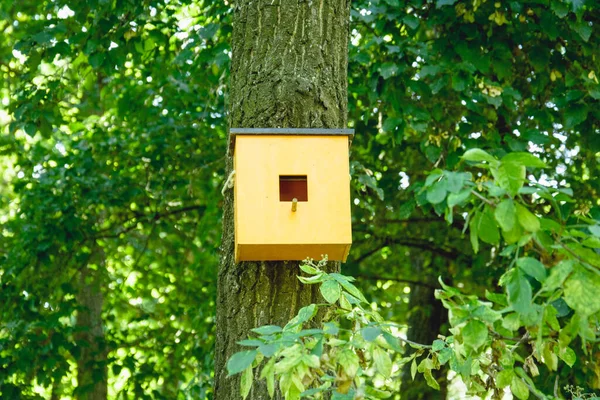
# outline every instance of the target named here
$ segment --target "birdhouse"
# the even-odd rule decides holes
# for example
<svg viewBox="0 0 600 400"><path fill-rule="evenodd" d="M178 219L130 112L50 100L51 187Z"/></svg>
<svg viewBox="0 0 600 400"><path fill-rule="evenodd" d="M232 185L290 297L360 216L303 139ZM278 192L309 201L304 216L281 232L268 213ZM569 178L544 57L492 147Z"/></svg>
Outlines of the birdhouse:
<svg viewBox="0 0 600 400"><path fill-rule="evenodd" d="M350 178L349 171L349 144L354 131L349 129L297 129L231 128L230 133L234 154L235 181L234 188L235 232L235 261L289 260L318 259L327 253L329 260L345 261L351 246Z"/></svg>

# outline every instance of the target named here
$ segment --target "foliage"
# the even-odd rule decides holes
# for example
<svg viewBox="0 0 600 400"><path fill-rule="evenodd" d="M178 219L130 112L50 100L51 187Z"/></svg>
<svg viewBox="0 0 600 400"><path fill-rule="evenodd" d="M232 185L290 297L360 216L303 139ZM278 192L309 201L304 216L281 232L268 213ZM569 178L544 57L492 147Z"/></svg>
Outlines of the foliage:
<svg viewBox="0 0 600 400"><path fill-rule="evenodd" d="M376 375L388 380L393 379L399 370L393 368L392 358L393 352L402 352L401 341L392 333L398 330L395 325L385 322L377 312L369 309L367 300L353 283L354 278L336 273L327 273L322 270L327 264L327 258L316 263L309 259L300 267L308 276L299 276L300 281L306 284L319 284L321 293L326 303L309 305L301 309L296 317L283 327L270 325L252 329L256 336L239 342L240 345L253 348L253 350L238 352L231 357L227 366L230 374L242 373L241 392L243 399L247 397L251 389L255 368L261 368L260 378L266 380L269 393L272 398L277 386L286 399L298 399L302 397L323 398L324 393L333 392L332 399L377 398L387 398L391 396L390 392L373 386L372 379ZM311 319L319 312L325 312L321 327L311 328ZM397 362L402 363L413 361L427 346L415 345L421 351Z"/></svg>
<svg viewBox="0 0 600 400"><path fill-rule="evenodd" d="M510 152L499 160L482 149L472 148L462 155L464 169L481 169L485 171L475 182L470 172L432 170L418 195L442 211L449 223L453 222L456 207L460 207L474 252L478 251L480 241L496 246L499 256L512 260L498 282L503 292L486 291L485 299L463 293L440 280L441 289L436 291L436 296L450 313L450 336L437 338L430 346L412 343L391 332L394 324L387 322L376 312L363 307L367 302L362 294L351 282L354 278L322 272L327 259L315 264L309 260L300 268L310 277L298 277L305 284L318 284L326 304L307 306L283 328L272 326L260 327L253 330L259 337L239 342L244 346L256 347L254 351L238 353L231 358L228 367L231 374L243 371L241 394L246 399L254 375L252 369L262 365L263 357L269 359L262 367L261 378L266 379L272 397L275 379L286 399L322 398L321 391L334 390L334 398L389 398L392 393L373 386L373 370L388 380L404 363L411 362L411 375L421 371L431 387L440 389L431 371L447 364L465 383L470 394L500 398L507 387L517 399L527 399L531 393L542 398L552 397L556 393L542 393L533 380L545 366L544 375L561 379L556 373L561 362L571 368L578 361L591 377L600 372L597 356L600 339L600 303L593 294L600 293L600 256L592 250L600 247L600 223L585 216L576 216L577 224L564 211L564 205L573 201L571 191L563 189L553 190L538 184L526 185L526 168L544 168L546 163L529 153ZM320 329L301 329L320 308L325 308L328 316ZM393 364L390 352L403 352L399 345L402 340L420 349L409 357L400 358ZM580 346L583 355L577 356L572 346ZM350 325L348 331L338 328L343 323Z"/></svg>
<svg viewBox="0 0 600 400"><path fill-rule="evenodd" d="M212 124L222 125L224 102L221 95L227 64L228 12L224 5L199 2L121 1L109 2L33 1L0 1L0 88L3 104L0 143L1 170L11 174L8 193L1 187L0 285L0 398L81 397L86 388L75 386L76 364L90 344L80 336L77 317L83 306L77 296L86 289L79 286L78 276L96 249L101 248L105 258L102 268L96 268L104 298L101 347L107 358L90 369L108 368L108 377L96 372L95 380L109 379L110 395L143 398L210 397L215 285L214 265L220 236L218 198L213 195L222 180L219 173L225 148L225 128L211 129Z"/></svg>

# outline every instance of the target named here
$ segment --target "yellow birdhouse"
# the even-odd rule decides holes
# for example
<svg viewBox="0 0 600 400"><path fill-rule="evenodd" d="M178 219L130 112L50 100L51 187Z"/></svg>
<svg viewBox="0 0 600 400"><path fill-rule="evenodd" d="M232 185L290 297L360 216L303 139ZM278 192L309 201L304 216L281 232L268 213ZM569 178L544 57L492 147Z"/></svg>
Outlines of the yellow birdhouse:
<svg viewBox="0 0 600 400"><path fill-rule="evenodd" d="M230 132L234 155L235 182L234 187L235 233L235 261L290 260L302 260L308 257L319 259L326 253L330 260L346 261L351 245L351 224L349 158L349 144L354 131L349 129L294 129L232 128Z"/></svg>

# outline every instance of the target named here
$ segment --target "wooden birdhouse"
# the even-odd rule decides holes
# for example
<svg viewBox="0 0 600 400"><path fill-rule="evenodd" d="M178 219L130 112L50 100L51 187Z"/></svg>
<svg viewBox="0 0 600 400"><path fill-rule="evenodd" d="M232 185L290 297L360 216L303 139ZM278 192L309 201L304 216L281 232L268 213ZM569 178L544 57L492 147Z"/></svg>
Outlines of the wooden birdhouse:
<svg viewBox="0 0 600 400"><path fill-rule="evenodd" d="M346 261L351 245L351 229L349 155L349 144L354 131L349 129L302 129L232 128L230 132L234 155L235 182L234 187L235 231L235 261L290 260L302 260L309 257L319 260L326 253L330 260Z"/></svg>

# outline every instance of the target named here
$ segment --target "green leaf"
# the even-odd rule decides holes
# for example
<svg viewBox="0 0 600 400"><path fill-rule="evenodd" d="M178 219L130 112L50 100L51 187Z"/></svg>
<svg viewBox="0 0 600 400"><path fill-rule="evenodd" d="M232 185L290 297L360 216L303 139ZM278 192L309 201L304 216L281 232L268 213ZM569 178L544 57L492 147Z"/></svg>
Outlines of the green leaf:
<svg viewBox="0 0 600 400"><path fill-rule="evenodd" d="M425 186L428 187L432 185L437 181L443 176L443 172L439 169L434 169L436 170L431 171L427 177L425 181Z"/></svg>
<svg viewBox="0 0 600 400"><path fill-rule="evenodd" d="M101 66L103 62L105 57L105 53L101 52L97 52L89 56L89 64L95 69L99 68Z"/></svg>
<svg viewBox="0 0 600 400"><path fill-rule="evenodd" d="M402 118L392 117L391 118L387 118L384 122L382 126L382 129L386 132L394 132L398 126L402 126L403 122L404 122Z"/></svg>
<svg viewBox="0 0 600 400"><path fill-rule="evenodd" d="M554 13L560 18L563 18L568 14L569 10L567 6L563 1L564 0L552 0L551 3L551 8Z"/></svg>
<svg viewBox="0 0 600 400"><path fill-rule="evenodd" d="M353 378L355 377L359 367L359 359L357 355L350 349L346 349L339 353L338 359L338 363L344 370L349 377Z"/></svg>
<svg viewBox="0 0 600 400"><path fill-rule="evenodd" d="M460 192L464 185L465 181L470 178L469 174L456 172L444 171L444 175L446 179L447 184L446 185L446 189L450 192L455 194Z"/></svg>
<svg viewBox="0 0 600 400"><path fill-rule="evenodd" d="M366 173L363 173L358 175L358 181L362 184L374 190L380 200L384 200L384 193L382 189L378 187L378 183L374 176L370 175Z"/></svg>
<svg viewBox="0 0 600 400"><path fill-rule="evenodd" d="M272 334L281 332L283 330L281 327L273 325L266 325L260 327L251 329L251 331L256 333L260 335L272 335Z"/></svg>
<svg viewBox="0 0 600 400"><path fill-rule="evenodd" d="M258 348L259 352L265 356L266 357L270 357L274 355L279 349L280 345L277 343L269 343L267 344L263 344Z"/></svg>
<svg viewBox="0 0 600 400"><path fill-rule="evenodd" d="M494 215L496 220L504 232L505 231L511 231L515 225L516 217L516 208L512 199L505 199L499 203L494 212Z"/></svg>
<svg viewBox="0 0 600 400"><path fill-rule="evenodd" d="M470 320L461 331L464 340L464 344L469 347L476 351L482 346L486 343L488 336L488 330L486 325L480 321L476 320Z"/></svg>
<svg viewBox="0 0 600 400"><path fill-rule="evenodd" d="M417 365L416 358L413 358L413 360L411 364L411 376L414 381L417 371Z"/></svg>
<svg viewBox="0 0 600 400"><path fill-rule="evenodd" d="M582 38L584 42L588 42L591 36L592 32L592 28L588 23L587 21L584 20L580 21L574 22L570 24L571 28Z"/></svg>
<svg viewBox="0 0 600 400"><path fill-rule="evenodd" d="M377 371L382 375L387 378L391 376L392 370L392 363L391 359L389 355L386 351L379 347L375 347L373 350L373 357L375 366Z"/></svg>
<svg viewBox="0 0 600 400"><path fill-rule="evenodd" d="M297 276L300 281L305 284L313 284L320 283L324 281L324 274L322 273L317 273L317 274L307 278L301 276Z"/></svg>
<svg viewBox="0 0 600 400"><path fill-rule="evenodd" d="M507 306L508 302L507 304L506 296L504 293L500 294L501 293L495 293L491 292L486 289L485 296L487 299L499 305L503 306Z"/></svg>
<svg viewBox="0 0 600 400"><path fill-rule="evenodd" d="M341 284L344 289L349 293L360 300L361 302L368 303L364 296L359 289L350 282L349 277L335 273L329 275L334 278L337 282Z"/></svg>
<svg viewBox="0 0 600 400"><path fill-rule="evenodd" d="M501 389L502 389L510 385L515 376L514 371L513 369L504 369L497 374L496 379L496 386Z"/></svg>
<svg viewBox="0 0 600 400"><path fill-rule="evenodd" d="M252 386L253 381L252 368L250 365L247 369L245 369L241 377L240 382L240 393L243 399L245 400L249 394Z"/></svg>
<svg viewBox="0 0 600 400"><path fill-rule="evenodd" d="M54 37L51 33L43 31L36 34L32 36L32 40L36 42L37 44L42 45L46 44L47 43L54 39Z"/></svg>
<svg viewBox="0 0 600 400"><path fill-rule="evenodd" d="M516 313L509 313L503 318L502 322L502 326L506 329L512 331L516 331L521 325L519 315Z"/></svg>
<svg viewBox="0 0 600 400"><path fill-rule="evenodd" d="M426 369L423 373L423 375L428 385L429 386L436 390L440 390L440 387L437 381L433 377L431 369Z"/></svg>
<svg viewBox="0 0 600 400"><path fill-rule="evenodd" d="M432 351L438 351L442 350L445 346L445 342L443 340L437 339L433 341L432 347Z"/></svg>
<svg viewBox="0 0 600 400"><path fill-rule="evenodd" d="M309 320L315 315L316 311L316 306L315 304L311 304L309 305L304 307L300 309L298 315L299 319L298 323L303 323Z"/></svg>
<svg viewBox="0 0 600 400"><path fill-rule="evenodd" d="M472 161L479 162L484 161L488 162L493 165L497 164L498 160L494 157L488 153L481 149L475 148L474 149L470 149L465 152L461 158L467 161Z"/></svg>
<svg viewBox="0 0 600 400"><path fill-rule="evenodd" d="M582 104L571 104L565 110L564 116L565 122L564 126L567 130L575 127L586 120L588 115L589 110L587 106Z"/></svg>
<svg viewBox="0 0 600 400"><path fill-rule="evenodd" d="M525 400L528 399L529 395L529 389L523 380L517 376L514 376L511 382L510 389L514 396L521 400Z"/></svg>
<svg viewBox="0 0 600 400"><path fill-rule="evenodd" d="M437 0L436 3L436 8L440 8L444 6L453 5L455 4L457 0Z"/></svg>
<svg viewBox="0 0 600 400"><path fill-rule="evenodd" d="M396 64L387 62L381 65L380 69L380 73L383 78L386 79L390 78L390 77L395 75L398 71L398 67Z"/></svg>
<svg viewBox="0 0 600 400"><path fill-rule="evenodd" d="M419 72L419 76L423 78L427 77L428 76L435 76L440 71L440 67L437 65L424 65Z"/></svg>
<svg viewBox="0 0 600 400"><path fill-rule="evenodd" d="M582 240L581 244L584 246L591 248L596 248L594 249L600 248L600 238L594 236L586 238L583 242Z"/></svg>
<svg viewBox="0 0 600 400"><path fill-rule="evenodd" d="M366 340L366 341L371 342L377 339L377 338L382 332L381 328L376 326L367 326L363 328L362 328L360 332L362 337Z"/></svg>
<svg viewBox="0 0 600 400"><path fill-rule="evenodd" d="M237 343L243 346L245 346L256 347L264 344L264 342L260 340L256 339L245 339L247 340L238 341Z"/></svg>
<svg viewBox="0 0 600 400"><path fill-rule="evenodd" d="M563 350L561 352L560 350L558 355L569 367L573 367L577 359L576 354L571 348L567 347Z"/></svg>
<svg viewBox="0 0 600 400"><path fill-rule="evenodd" d="M455 357L453 349L446 347L439 352L438 356L438 360L440 364L444 365L454 357Z"/></svg>
<svg viewBox="0 0 600 400"><path fill-rule="evenodd" d="M249 351L243 351L233 354L228 361L227 366L228 372L228 376L231 376L243 371L250 366L255 359L257 354L257 350L251 350Z"/></svg>
<svg viewBox="0 0 600 400"><path fill-rule="evenodd" d="M382 390L368 386L367 385L365 392L365 393L368 397L365 398L385 399L389 398L393 395L392 394L391 392Z"/></svg>
<svg viewBox="0 0 600 400"><path fill-rule="evenodd" d="M531 232L537 232L540 228L540 223L539 219L526 208L520 204L516 204L517 219L519 223L526 231Z"/></svg>
<svg viewBox="0 0 600 400"><path fill-rule="evenodd" d="M341 289L339 283L334 280L328 280L323 283L320 287L320 291L322 295L327 302L331 304L337 302L341 294Z"/></svg>
<svg viewBox="0 0 600 400"><path fill-rule="evenodd" d="M468 84L468 78L466 74L459 71L459 72L452 74L451 79L452 84L452 88L457 91L460 92L465 90Z"/></svg>
<svg viewBox="0 0 600 400"><path fill-rule="evenodd" d="M544 362L550 371L556 371L558 366L558 358L554 351L555 348L558 348L551 342L546 342L542 352Z"/></svg>
<svg viewBox="0 0 600 400"><path fill-rule="evenodd" d="M33 137L37 131L37 128L35 124L33 123L26 123L24 127L24 130L27 135L31 137Z"/></svg>
<svg viewBox="0 0 600 400"><path fill-rule="evenodd" d="M600 311L600 276L578 265L574 272L566 281L564 285L564 298L567 304L580 315L584 317L592 315Z"/></svg>
<svg viewBox="0 0 600 400"><path fill-rule="evenodd" d="M567 2L571 3L573 12L576 13L584 6L585 2L585 0L567 0Z"/></svg>
<svg viewBox="0 0 600 400"><path fill-rule="evenodd" d="M401 347L400 343L399 339L388 332L384 331L382 331L383 336L389 348L399 353L403 352L405 350Z"/></svg>
<svg viewBox="0 0 600 400"><path fill-rule="evenodd" d="M331 322L326 322L323 326L325 333L333 336L338 335L339 331L339 328L335 323Z"/></svg>
<svg viewBox="0 0 600 400"><path fill-rule="evenodd" d="M476 213L474 217L472 217L472 218L469 225L469 229L470 241L472 245L473 251L476 255L477 254L479 250L478 231L478 227L480 215L479 213Z"/></svg>
<svg viewBox="0 0 600 400"><path fill-rule="evenodd" d="M572 260L563 260L555 266L551 268L549 277L547 279L544 283L543 288L546 291L553 291L562 286L564 282L569 275L573 270L574 264Z"/></svg>
<svg viewBox="0 0 600 400"><path fill-rule="evenodd" d="M509 303L517 313L524 315L530 310L532 301L532 287L522 271L518 268L514 268L506 273L506 286L508 293L508 297Z"/></svg>
<svg viewBox="0 0 600 400"><path fill-rule="evenodd" d="M420 23L420 19L416 16L411 14L409 15L408 15L403 18L403 21L409 28L414 30L414 29L418 28L418 27Z"/></svg>
<svg viewBox="0 0 600 400"><path fill-rule="evenodd" d="M477 222L477 230L479 238L483 241L489 244L498 244L500 237L497 224L494 219L491 209L487 206L485 210L480 216Z"/></svg>
<svg viewBox="0 0 600 400"><path fill-rule="evenodd" d="M444 200L446 196L447 190L446 191L447 184L446 180L442 180L435 182L432 186L428 188L426 196L428 202L432 204L436 204L440 203Z"/></svg>
<svg viewBox="0 0 600 400"><path fill-rule="evenodd" d="M313 275L318 274L319 272L317 269L307 264L301 264L300 266L301 270L308 274Z"/></svg>
<svg viewBox="0 0 600 400"><path fill-rule="evenodd" d="M543 319L545 323L547 323L553 330L558 331L560 330L560 325L557 318L558 312L556 308L552 305L551 305L544 307Z"/></svg>
<svg viewBox="0 0 600 400"><path fill-rule="evenodd" d="M448 206L451 207L458 205L464 202L470 197L471 193L471 189L465 189L456 194L452 193L448 194L447 201Z"/></svg>
<svg viewBox="0 0 600 400"><path fill-rule="evenodd" d="M537 280L541 283L545 281L547 276L545 267L541 262L536 259L529 257L522 257L517 260L517 266L523 270L527 275L531 276Z"/></svg>
<svg viewBox="0 0 600 400"><path fill-rule="evenodd" d="M305 365L311 368L319 368L320 366L320 360L318 356L310 354L305 354L302 359L303 359L304 366Z"/></svg>
<svg viewBox="0 0 600 400"><path fill-rule="evenodd" d="M526 172L525 166L517 163L503 162L496 168L492 168L491 171L499 186L504 189L513 197L517 194L525 182Z"/></svg>
<svg viewBox="0 0 600 400"><path fill-rule="evenodd" d="M600 237L600 225L590 225L588 228L588 229L590 232L592 234L597 237Z"/></svg>
<svg viewBox="0 0 600 400"><path fill-rule="evenodd" d="M311 351L311 354L318 356L316 357L321 357L323 353L323 336L321 336Z"/></svg>
<svg viewBox="0 0 600 400"><path fill-rule="evenodd" d="M528 167L542 168L546 168L548 166L544 162L532 154L525 152L514 152L510 153L503 157L501 161L504 163L514 163L522 165Z"/></svg>
<svg viewBox="0 0 600 400"><path fill-rule="evenodd" d="M273 396L275 393L275 358L271 358L267 364L263 368L260 374L260 379L263 379L267 381L267 390L269 393L269 397L273 398Z"/></svg>

